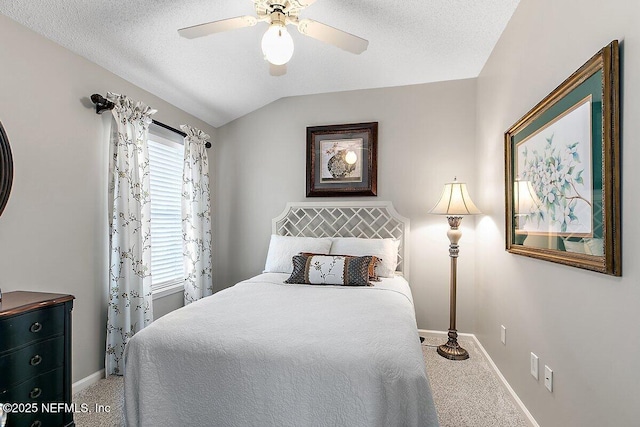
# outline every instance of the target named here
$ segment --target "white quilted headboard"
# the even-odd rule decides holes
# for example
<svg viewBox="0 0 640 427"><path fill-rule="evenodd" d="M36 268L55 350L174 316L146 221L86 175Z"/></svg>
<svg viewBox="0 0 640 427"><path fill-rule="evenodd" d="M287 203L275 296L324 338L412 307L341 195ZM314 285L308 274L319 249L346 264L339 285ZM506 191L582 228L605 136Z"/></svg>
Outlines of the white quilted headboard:
<svg viewBox="0 0 640 427"><path fill-rule="evenodd" d="M400 240L397 272L402 273L408 281L409 265L409 252L407 248L409 239L410 224L409 219L398 214L391 202L378 201L360 202L291 202L287 204L283 212L277 217L272 220L272 233L285 236L320 237L396 238Z"/></svg>

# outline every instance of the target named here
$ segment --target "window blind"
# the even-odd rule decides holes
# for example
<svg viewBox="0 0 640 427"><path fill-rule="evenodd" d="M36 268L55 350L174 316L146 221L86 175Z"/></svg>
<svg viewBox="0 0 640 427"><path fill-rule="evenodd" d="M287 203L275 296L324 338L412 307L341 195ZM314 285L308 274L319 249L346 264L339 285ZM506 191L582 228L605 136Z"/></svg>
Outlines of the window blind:
<svg viewBox="0 0 640 427"><path fill-rule="evenodd" d="M149 137L150 179L151 211L151 260L152 288L155 290L183 282L183 275L181 205L183 162L183 145L150 132Z"/></svg>

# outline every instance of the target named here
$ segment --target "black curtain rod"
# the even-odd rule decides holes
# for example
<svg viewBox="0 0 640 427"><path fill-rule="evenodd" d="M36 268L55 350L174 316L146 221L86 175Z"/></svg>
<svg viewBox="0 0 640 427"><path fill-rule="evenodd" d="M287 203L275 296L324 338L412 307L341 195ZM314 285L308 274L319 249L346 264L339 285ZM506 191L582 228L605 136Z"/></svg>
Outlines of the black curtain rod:
<svg viewBox="0 0 640 427"><path fill-rule="evenodd" d="M114 109L114 103L108 100L99 94L93 94L90 98L96 107L96 114L100 114L105 111ZM152 123L156 125L176 133L182 136L182 137L186 137L186 133L172 127L156 120L152 118ZM206 149L211 147L211 142L207 141L205 145Z"/></svg>
<svg viewBox="0 0 640 427"><path fill-rule="evenodd" d="M156 125L176 133L182 136L182 137L186 137L186 133L185 133L170 126L155 120L156 119L152 119L152 123Z"/></svg>

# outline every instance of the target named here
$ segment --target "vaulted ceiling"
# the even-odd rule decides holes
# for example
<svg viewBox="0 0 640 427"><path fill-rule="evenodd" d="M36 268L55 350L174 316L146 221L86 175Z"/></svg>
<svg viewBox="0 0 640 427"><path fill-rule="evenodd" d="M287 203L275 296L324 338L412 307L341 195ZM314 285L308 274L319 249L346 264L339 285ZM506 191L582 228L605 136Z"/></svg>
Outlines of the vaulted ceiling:
<svg viewBox="0 0 640 427"><path fill-rule="evenodd" d="M192 25L244 15L256 15L252 0L113 0L107 1L85 0L0 0L0 12L48 38L216 127L220 126L283 97L290 96L371 88L388 87L477 77L520 0L318 0L303 11L299 17L313 19L369 40L368 50L358 56L301 34L294 28L289 28L296 49L284 76L271 76L259 43L268 25L262 24L190 40L178 36L177 29Z"/></svg>

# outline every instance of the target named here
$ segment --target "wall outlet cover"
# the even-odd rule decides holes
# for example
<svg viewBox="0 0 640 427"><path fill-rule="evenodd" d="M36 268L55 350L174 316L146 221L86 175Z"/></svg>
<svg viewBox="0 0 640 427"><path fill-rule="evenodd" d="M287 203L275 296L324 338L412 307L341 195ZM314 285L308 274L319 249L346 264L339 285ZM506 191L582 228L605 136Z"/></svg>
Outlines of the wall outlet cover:
<svg viewBox="0 0 640 427"><path fill-rule="evenodd" d="M533 377L537 380L539 379L539 369L538 371L539 360L538 356L531 352L530 365L530 372Z"/></svg>
<svg viewBox="0 0 640 427"><path fill-rule="evenodd" d="M545 386L551 393L553 390L553 370L551 369L546 365L545 366Z"/></svg>

